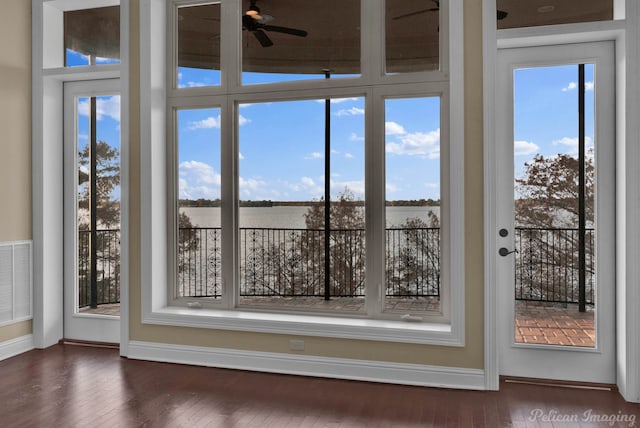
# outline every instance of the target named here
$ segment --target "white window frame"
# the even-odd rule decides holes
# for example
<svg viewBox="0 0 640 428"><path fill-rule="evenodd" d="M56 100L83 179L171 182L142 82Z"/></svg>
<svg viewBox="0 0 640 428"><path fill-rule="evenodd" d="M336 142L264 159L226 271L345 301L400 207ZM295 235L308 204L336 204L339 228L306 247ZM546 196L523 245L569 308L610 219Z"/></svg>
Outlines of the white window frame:
<svg viewBox="0 0 640 428"><path fill-rule="evenodd" d="M32 124L33 228L33 330L35 346L42 349L55 344L63 337L63 231L64 227L63 180L63 90L64 82L120 78L121 114L121 257L120 263L121 277L120 355L126 356L128 352L129 332L128 312L129 279L129 120L129 26L130 6L128 1L110 0L32 0ZM103 7L120 5L120 63L72 67L64 67L64 43L63 16L65 11Z"/></svg>
<svg viewBox="0 0 640 428"><path fill-rule="evenodd" d="M361 77L356 80L339 79L244 86L240 85L240 38L226 39L224 34L240 34L240 3L232 0L220 0L222 6L222 84L218 87L175 89L175 72L167 70L173 56L172 45L165 36L173 31L172 9L165 0L141 0L141 187L142 249L142 323L230 330L457 346L464 346L465 277L464 272L464 137L463 0L442 1L442 13L449 18L440 29L447 28L449 36L441 51L442 70L425 74L413 73L383 76L384 59L381 54L369 55L364 53L383 52L371 47L384 46L383 32L371 30L372 23L383 22L383 0L362 0L362 32L375 36L362 39ZM172 305L168 291L170 284L166 269L170 245L169 235L174 227L168 212L172 202L168 198L167 164L168 136L174 135L172 121L166 114L177 106L221 106L222 141L234 141L234 144L223 144L222 165L227 168L237 168L234 120L237 103L244 101L339 97L351 94L366 95L366 110L372 112L383 110L373 104L382 102L383 97L376 98L374 88L384 83L392 84L404 94L448 93L448 101L443 95L441 103L447 110L451 161L446 169L450 199L450 244L445 260L455 262L456 268L445 267L450 274L450 312L446 321L415 323L391 320L252 311L233 309L233 301L225 301L227 309L195 308ZM223 289L237 281L236 264L228 259L235 253L231 244L237 220L234 204L226 204L222 216L223 266ZM384 259L384 244L368 242L366 265L369 291L374 278L384 278L383 263L374 263ZM384 176L377 181L369 173L365 180L367 206L384 207ZM364 135L368 141L384 140L384 118L377 118L374 127L369 120ZM237 183L235 179L222 182L223 200L236 200ZM384 229L384 213L380 212L367 223L367 234ZM375 154L367 152L366 170L384 163L384 149ZM373 143L364 150L370 151Z"/></svg>

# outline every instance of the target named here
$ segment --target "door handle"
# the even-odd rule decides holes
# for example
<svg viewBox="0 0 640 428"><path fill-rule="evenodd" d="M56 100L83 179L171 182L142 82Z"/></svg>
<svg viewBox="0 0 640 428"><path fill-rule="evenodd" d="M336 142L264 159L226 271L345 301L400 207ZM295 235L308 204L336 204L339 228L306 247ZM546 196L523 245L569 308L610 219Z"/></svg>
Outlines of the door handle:
<svg viewBox="0 0 640 428"><path fill-rule="evenodd" d="M504 257L510 254L519 252L517 251L519 250L515 249L510 251L505 247L501 247L498 252L500 256Z"/></svg>

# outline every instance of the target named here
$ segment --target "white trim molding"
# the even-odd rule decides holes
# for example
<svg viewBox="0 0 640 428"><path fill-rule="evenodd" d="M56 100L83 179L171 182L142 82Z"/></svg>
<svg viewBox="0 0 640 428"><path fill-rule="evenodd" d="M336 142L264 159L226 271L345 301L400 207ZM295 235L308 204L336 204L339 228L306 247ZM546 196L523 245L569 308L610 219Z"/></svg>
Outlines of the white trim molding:
<svg viewBox="0 0 640 428"><path fill-rule="evenodd" d="M274 373L388 383L421 386L477 390L484 390L484 373L482 369L475 369L386 362L313 356L309 355L273 353L219 348L214 348L131 341L129 345L129 358L134 359L222 368Z"/></svg>
<svg viewBox="0 0 640 428"><path fill-rule="evenodd" d="M498 365L499 359L496 315L497 291L495 263L497 246L497 226L495 216L495 186L494 167L496 154L494 145L496 116L495 111L495 60L497 49L614 40L616 44L616 177L616 295L617 385L622 396L629 402L640 402L640 313L637 309L637 303L640 299L640 266L637 262L640 257L640 227L637 220L640 209L640 170L636 167L640 161L640 126L636 119L640 113L640 85L636 77L640 71L640 4L636 1L615 0L616 21L560 25L496 31L495 15L496 0L483 0L484 48L484 130L485 266L485 389L498 389Z"/></svg>
<svg viewBox="0 0 640 428"><path fill-rule="evenodd" d="M31 350L35 348L34 338L33 334L28 334L30 335L26 335L0 343L0 361L4 360L23 353Z"/></svg>
<svg viewBox="0 0 640 428"><path fill-rule="evenodd" d="M356 82L344 79L314 82L288 82L270 85L249 85L245 87L239 84L238 46L225 45L223 36L223 61L229 68L219 87L200 88L186 93L184 89L174 89L167 78L167 66L170 55L166 34L172 34L168 16L171 12L165 0L140 0L140 76L141 80L140 123L141 187L141 218L145 219L141 227L141 265L142 323L228 330L289 334L427 344L462 347L465 343L464 199L464 128L463 1L453 0L442 5L450 8L448 26L452 49L446 54L445 71L436 72L434 78L381 75L383 58L379 49L371 49L371 55L364 55L362 63L363 76ZM443 101L443 114L449 118L451 162L447 165L450 183L450 247L445 267L450 289L450 314L437 315L420 323L379 319L349 318L345 313L329 316L270 312L262 313L236 309L229 291L222 303L204 302L201 308L173 305L168 292L172 282L167 271L168 249L172 247L169 235L169 207L167 147L171 147L173 118L165 113L167 108L179 102L194 106L218 96L227 97L228 101L220 106L227 125L222 127L223 147L223 177L222 199L233 201L237 194L237 179L234 172L228 173L224 168L234 168L237 161L233 152L233 101L244 100L248 101L339 96L355 91L359 94L370 92L372 87L391 87L398 88L417 88L448 87L449 98ZM223 222L222 278L225 289L234 290L238 283L236 262L233 249L235 221L233 204L227 204ZM383 0L372 0L371 5L363 6L364 26L378 21L372 14L383 11ZM222 14L232 19L239 11L235 3L222 1ZM370 251L368 265L372 258L380 261L384 254ZM373 140L383 141L384 131L381 126ZM369 287L376 290L381 286L370 279ZM239 29L228 27L228 34L238 33ZM363 49L369 46L370 40L363 40ZM228 23L240 23L235 19L222 20ZM384 206L378 193L379 207ZM373 172L364 180L369 183ZM367 279L380 276L367 274ZM381 192L384 187L379 185L376 191ZM374 133L369 124L369 136ZM456 268L450 266L455 259Z"/></svg>
<svg viewBox="0 0 640 428"><path fill-rule="evenodd" d="M64 262L63 251L63 160L62 156L63 138L63 88L65 82L122 78L121 97L121 166L122 170L121 181L122 196L121 221L122 250L121 255L121 319L124 325L122 329L128 333L128 195L129 179L128 170L129 142L128 107L129 1L106 0L31 0L32 16L32 183L33 287L33 335L36 348L45 348L56 344L64 336L63 323ZM121 3L120 13L121 64L103 64L91 66L63 67L63 11L116 5ZM127 344L125 336L122 343Z"/></svg>

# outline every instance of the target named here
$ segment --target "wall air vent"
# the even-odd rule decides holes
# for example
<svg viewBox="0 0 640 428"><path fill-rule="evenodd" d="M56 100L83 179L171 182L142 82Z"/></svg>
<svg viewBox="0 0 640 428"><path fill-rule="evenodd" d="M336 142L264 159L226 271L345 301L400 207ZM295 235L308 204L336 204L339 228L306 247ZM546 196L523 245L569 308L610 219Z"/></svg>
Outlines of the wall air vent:
<svg viewBox="0 0 640 428"><path fill-rule="evenodd" d="M32 243L29 241L20 241L18 242L0 243L0 326L30 319L32 318Z"/></svg>

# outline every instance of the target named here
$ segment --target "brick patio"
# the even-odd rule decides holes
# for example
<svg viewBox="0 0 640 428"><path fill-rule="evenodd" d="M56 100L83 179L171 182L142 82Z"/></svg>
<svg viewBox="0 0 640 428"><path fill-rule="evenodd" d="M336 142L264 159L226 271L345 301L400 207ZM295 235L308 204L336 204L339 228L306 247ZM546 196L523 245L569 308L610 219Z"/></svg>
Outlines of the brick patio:
<svg viewBox="0 0 640 428"><path fill-rule="evenodd" d="M595 347L594 313L593 308L588 308L586 312L579 312L577 305L569 305L565 308L548 305L546 306L536 302L517 301L516 306L516 322L515 341L521 343L543 344L586 347Z"/></svg>

